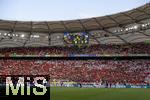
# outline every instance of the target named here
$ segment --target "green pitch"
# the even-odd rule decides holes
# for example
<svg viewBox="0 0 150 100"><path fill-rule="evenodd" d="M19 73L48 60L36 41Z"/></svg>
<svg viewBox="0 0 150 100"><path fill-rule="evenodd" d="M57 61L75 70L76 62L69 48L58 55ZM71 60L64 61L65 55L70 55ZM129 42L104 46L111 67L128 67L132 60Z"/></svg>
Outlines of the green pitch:
<svg viewBox="0 0 150 100"><path fill-rule="evenodd" d="M150 89L106 89L90 88L72 88L56 87L51 87L51 100L150 100Z"/></svg>

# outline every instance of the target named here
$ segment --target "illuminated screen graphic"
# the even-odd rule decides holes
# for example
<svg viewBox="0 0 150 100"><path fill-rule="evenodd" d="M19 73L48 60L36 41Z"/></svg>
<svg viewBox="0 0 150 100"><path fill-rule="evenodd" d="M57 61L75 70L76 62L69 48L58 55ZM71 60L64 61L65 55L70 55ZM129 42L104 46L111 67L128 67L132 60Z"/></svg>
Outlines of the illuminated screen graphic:
<svg viewBox="0 0 150 100"><path fill-rule="evenodd" d="M64 41L68 44L78 46L80 46L88 44L89 40L89 37L87 33L83 32L75 33L71 33L65 32L64 35Z"/></svg>

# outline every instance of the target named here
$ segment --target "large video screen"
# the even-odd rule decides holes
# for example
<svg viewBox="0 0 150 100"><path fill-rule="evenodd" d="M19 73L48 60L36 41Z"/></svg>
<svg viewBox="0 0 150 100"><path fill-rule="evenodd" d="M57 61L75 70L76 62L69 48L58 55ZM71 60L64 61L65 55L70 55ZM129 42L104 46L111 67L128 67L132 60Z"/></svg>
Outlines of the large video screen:
<svg viewBox="0 0 150 100"><path fill-rule="evenodd" d="M85 45L89 43L89 35L88 34L84 32L72 33L65 32L64 35L64 39L65 43L71 45L80 46Z"/></svg>

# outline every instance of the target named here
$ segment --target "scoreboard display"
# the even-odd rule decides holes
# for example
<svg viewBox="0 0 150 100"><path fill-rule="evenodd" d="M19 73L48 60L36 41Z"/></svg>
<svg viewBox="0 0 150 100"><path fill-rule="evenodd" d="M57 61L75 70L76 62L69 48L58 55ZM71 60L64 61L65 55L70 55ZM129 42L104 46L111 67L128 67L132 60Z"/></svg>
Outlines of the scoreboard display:
<svg viewBox="0 0 150 100"><path fill-rule="evenodd" d="M88 44L89 40L89 37L87 33L83 32L75 33L71 33L65 32L64 35L64 39L65 43L76 46L82 46Z"/></svg>

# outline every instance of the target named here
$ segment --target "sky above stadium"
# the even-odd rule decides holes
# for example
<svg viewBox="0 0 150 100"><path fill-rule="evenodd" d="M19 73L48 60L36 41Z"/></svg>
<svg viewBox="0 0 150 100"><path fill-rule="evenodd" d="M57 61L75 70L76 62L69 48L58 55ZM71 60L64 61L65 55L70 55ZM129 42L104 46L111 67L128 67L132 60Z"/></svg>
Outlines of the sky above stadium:
<svg viewBox="0 0 150 100"><path fill-rule="evenodd" d="M125 11L138 7L147 3L150 2L150 0L0 0L0 19L11 20L33 21L45 21L64 20L68 20L77 19L88 18L98 16L102 16L112 14L116 14L114 13Z"/></svg>

